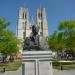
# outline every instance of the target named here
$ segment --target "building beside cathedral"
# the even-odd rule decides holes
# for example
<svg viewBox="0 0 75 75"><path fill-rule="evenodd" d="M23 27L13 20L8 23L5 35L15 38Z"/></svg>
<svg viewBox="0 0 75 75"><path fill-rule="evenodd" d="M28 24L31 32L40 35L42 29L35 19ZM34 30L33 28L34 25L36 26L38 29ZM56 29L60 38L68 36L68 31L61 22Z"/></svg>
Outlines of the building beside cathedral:
<svg viewBox="0 0 75 75"><path fill-rule="evenodd" d="M30 22L29 17L29 13L28 8L21 7L19 10L19 14L18 21L16 34L18 39L21 39L24 43L24 38L27 37L29 37L32 31L32 29L31 28L34 23L33 21L35 20L31 20ZM36 12L36 20L35 25L38 26L39 30L38 34L40 39L40 43L41 42L46 40L46 37L48 37L48 26L47 21L46 12L45 8L38 8ZM20 49L21 53L23 49L22 50L23 47L21 45ZM42 42L41 44L43 44Z"/></svg>

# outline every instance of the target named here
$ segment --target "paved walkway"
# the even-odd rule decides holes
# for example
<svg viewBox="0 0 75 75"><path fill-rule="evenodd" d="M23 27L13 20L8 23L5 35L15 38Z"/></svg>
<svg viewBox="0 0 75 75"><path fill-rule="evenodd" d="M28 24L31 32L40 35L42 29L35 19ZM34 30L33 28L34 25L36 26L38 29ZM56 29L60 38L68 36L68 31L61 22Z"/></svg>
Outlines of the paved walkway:
<svg viewBox="0 0 75 75"><path fill-rule="evenodd" d="M75 75L75 70L53 70L53 75ZM10 72L0 73L0 75L22 75L22 70L20 66L19 70L11 72L10 70Z"/></svg>
<svg viewBox="0 0 75 75"><path fill-rule="evenodd" d="M53 75L75 75L75 70L53 70Z"/></svg>

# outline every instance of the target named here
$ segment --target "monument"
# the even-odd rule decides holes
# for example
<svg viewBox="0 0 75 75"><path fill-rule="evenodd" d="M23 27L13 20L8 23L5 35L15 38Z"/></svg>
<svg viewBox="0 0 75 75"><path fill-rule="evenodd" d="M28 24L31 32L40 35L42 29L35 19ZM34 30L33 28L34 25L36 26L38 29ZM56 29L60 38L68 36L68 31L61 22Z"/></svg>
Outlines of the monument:
<svg viewBox="0 0 75 75"><path fill-rule="evenodd" d="M48 45L47 47L46 39L48 35L47 21L46 18L45 8L37 9L37 23L29 23L28 20L28 9L24 8L21 8L19 12L19 20L18 24L19 22L17 29L17 34L18 38L23 40L23 44L24 45L20 46L22 50L22 75L53 75L52 72L52 60L51 62L52 56L52 52L48 50ZM22 24L22 26L19 25Z"/></svg>
<svg viewBox="0 0 75 75"><path fill-rule="evenodd" d="M36 25L32 25L31 29L32 27L32 30L31 35L28 37L23 38L26 39L24 41L23 50L28 50L29 51L33 50L37 51L42 50L46 50L47 49L47 45L45 44L44 46L44 40L41 40L42 42L41 41L40 43L40 38L38 34L39 30L37 26L36 28ZM42 39L43 39L43 38L42 37Z"/></svg>

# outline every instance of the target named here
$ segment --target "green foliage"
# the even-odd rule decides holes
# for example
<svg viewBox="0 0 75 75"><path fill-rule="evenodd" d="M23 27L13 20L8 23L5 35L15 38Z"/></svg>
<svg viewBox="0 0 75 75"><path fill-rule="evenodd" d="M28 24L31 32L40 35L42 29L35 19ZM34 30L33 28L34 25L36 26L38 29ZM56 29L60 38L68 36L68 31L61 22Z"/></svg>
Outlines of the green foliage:
<svg viewBox="0 0 75 75"><path fill-rule="evenodd" d="M51 35L50 36L49 38L48 36L48 43L49 47L52 51L56 51L57 49L57 41L58 43L57 36L57 32L55 32Z"/></svg>
<svg viewBox="0 0 75 75"><path fill-rule="evenodd" d="M61 30L66 30L64 29L69 30L73 30L71 29L75 30L75 20L69 20L61 22L60 22L58 26L58 29Z"/></svg>
<svg viewBox="0 0 75 75"><path fill-rule="evenodd" d="M60 23L58 27L59 31L63 32L64 34L64 35L65 39L64 37L65 43L65 49L72 52L75 52L75 21L74 20L72 21L65 21Z"/></svg>
<svg viewBox="0 0 75 75"><path fill-rule="evenodd" d="M63 50L64 50L75 53L75 20L71 20L69 21L64 21L59 23L58 28L58 32L54 32L53 34L48 37L48 43L50 50L54 51Z"/></svg>
<svg viewBox="0 0 75 75"><path fill-rule="evenodd" d="M6 55L11 55L17 53L18 49L19 51L18 44L20 44L20 42L15 36L12 31L8 30L7 27L8 25L9 27L9 22L6 22L4 19L0 19L0 53Z"/></svg>
<svg viewBox="0 0 75 75"><path fill-rule="evenodd" d="M50 50L55 51L62 50L65 46L64 42L65 44L63 33L62 32L60 33L55 31L52 35L51 34L49 38L48 36L48 43Z"/></svg>
<svg viewBox="0 0 75 75"><path fill-rule="evenodd" d="M9 26L10 23L5 21L5 19L0 18L0 30L2 30L6 28L8 26Z"/></svg>

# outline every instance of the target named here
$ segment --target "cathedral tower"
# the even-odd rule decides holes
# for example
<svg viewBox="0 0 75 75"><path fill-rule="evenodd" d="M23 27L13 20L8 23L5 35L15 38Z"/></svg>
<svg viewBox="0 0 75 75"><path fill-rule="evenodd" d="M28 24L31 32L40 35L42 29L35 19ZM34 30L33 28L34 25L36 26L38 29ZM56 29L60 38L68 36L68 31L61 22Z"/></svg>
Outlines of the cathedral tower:
<svg viewBox="0 0 75 75"><path fill-rule="evenodd" d="M47 21L45 8L40 8L38 9L37 10L37 24L39 28L39 35L40 35L45 38L48 36L48 28Z"/></svg>
<svg viewBox="0 0 75 75"><path fill-rule="evenodd" d="M22 8L22 6L19 10L19 14L18 17L19 15L18 20L17 29L17 33L16 34L18 39L20 39L24 42L25 37L28 37L30 35L29 22L29 15L28 8ZM20 51L21 53L23 49L23 45L18 46L20 47Z"/></svg>
<svg viewBox="0 0 75 75"><path fill-rule="evenodd" d="M19 11L19 15L17 28L17 35L18 39L19 39L23 40L24 38L29 36L30 35L29 22L29 15L28 8L20 8Z"/></svg>

